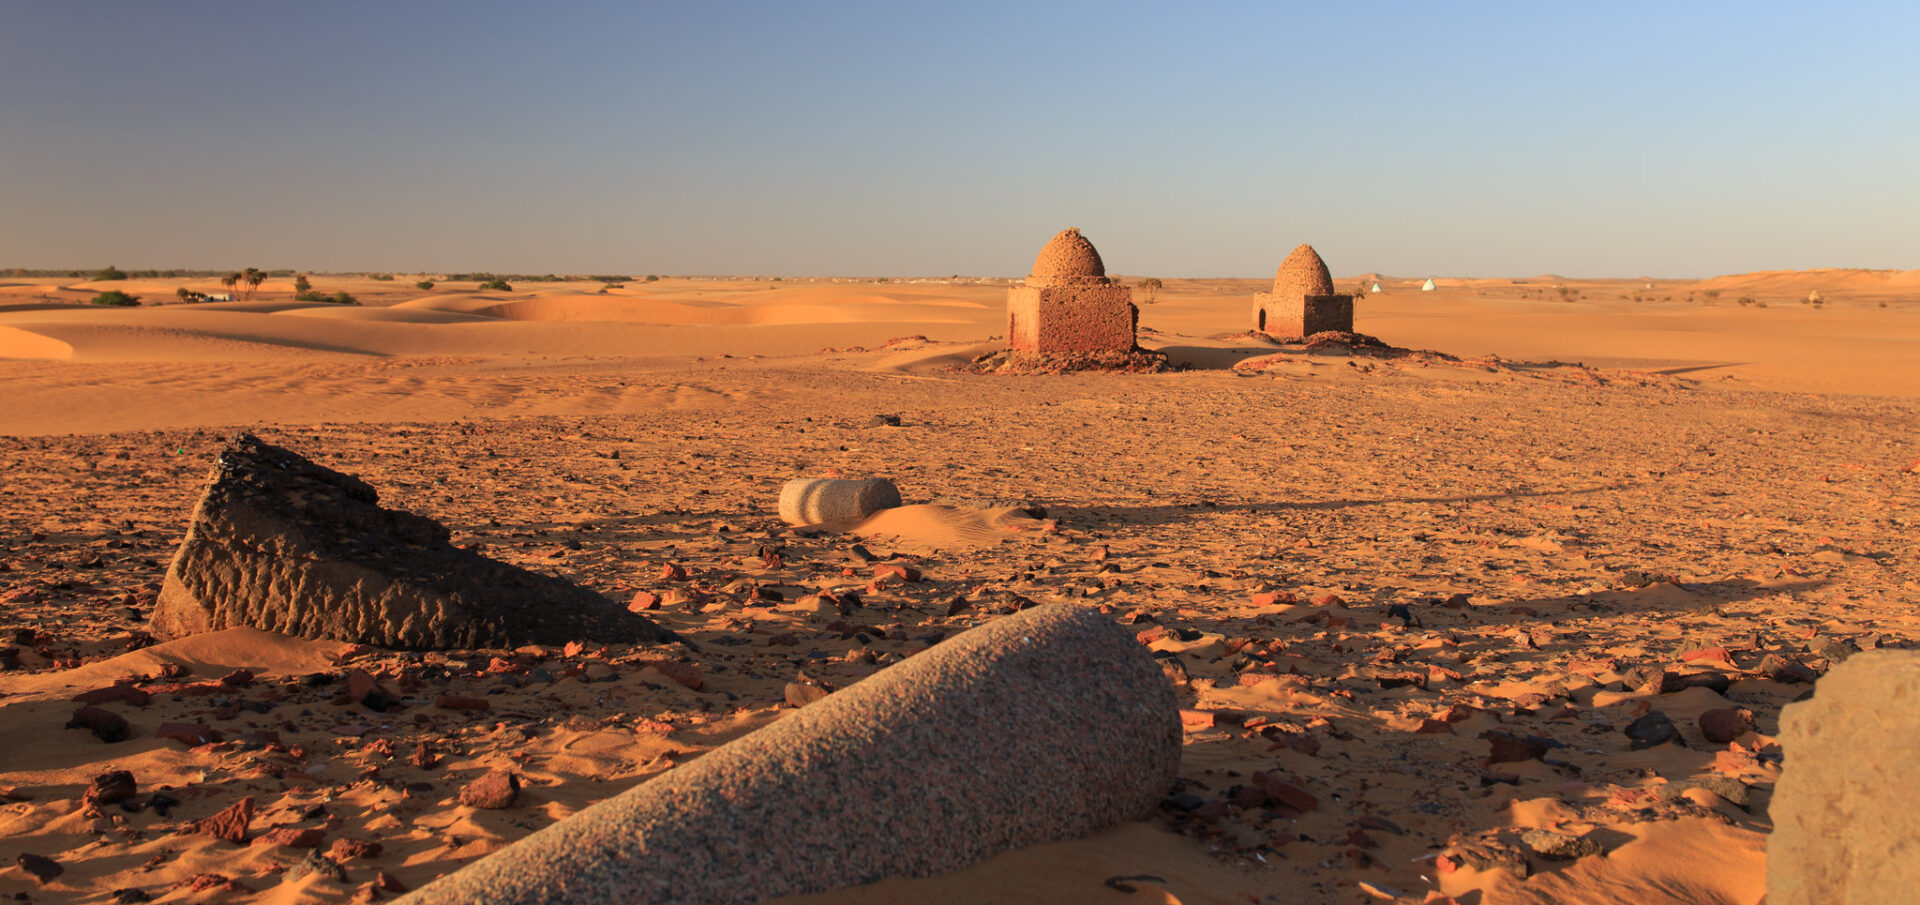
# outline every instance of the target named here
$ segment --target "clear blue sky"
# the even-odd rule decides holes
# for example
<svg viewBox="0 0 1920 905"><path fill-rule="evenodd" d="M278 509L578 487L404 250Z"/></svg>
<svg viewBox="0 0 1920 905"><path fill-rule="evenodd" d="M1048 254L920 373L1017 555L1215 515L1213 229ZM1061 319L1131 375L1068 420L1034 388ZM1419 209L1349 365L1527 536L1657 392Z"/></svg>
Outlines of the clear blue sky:
<svg viewBox="0 0 1920 905"><path fill-rule="evenodd" d="M1807 3L1186 3L438 2L6 1L0 8L0 265L788 274L1022 274L1052 232L1079 225L1117 273L1169 276L1267 275L1297 242L1314 243L1336 273L1683 276L1773 268L1920 268L1920 12L1905 3L1827 9Z"/></svg>

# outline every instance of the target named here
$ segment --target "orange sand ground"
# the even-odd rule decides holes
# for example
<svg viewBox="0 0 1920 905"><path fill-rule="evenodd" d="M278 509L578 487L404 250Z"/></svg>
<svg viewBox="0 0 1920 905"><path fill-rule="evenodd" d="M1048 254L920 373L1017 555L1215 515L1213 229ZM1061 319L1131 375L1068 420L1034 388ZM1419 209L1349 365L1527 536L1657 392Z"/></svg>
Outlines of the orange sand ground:
<svg viewBox="0 0 1920 905"><path fill-rule="evenodd" d="M664 280L596 293L597 283L517 284L511 294L320 276L315 288L352 291L366 307L303 306L273 281L251 302L109 310L83 304L103 287L171 301L175 282L76 284L0 278L0 492L0 641L19 649L20 670L0 673L0 724L14 741L0 761L0 896L94 904L130 887L166 901L336 902L366 896L380 872L411 888L773 719L796 671L840 686L1026 601L1074 600L1108 609L1181 666L1188 730L1182 790L1212 802L1196 814L1163 813L1094 838L1016 852L946 878L895 881L793 902L1420 902L1431 893L1479 903L1753 903L1761 897L1778 709L1807 688L1761 674L1768 653L1820 668L1839 647L1912 644L1920 381L1920 272L1810 271L1685 280L1497 280L1339 279L1343 291L1381 281L1355 308L1361 332L1470 360L1348 358L1246 337L1254 280L1171 281L1142 313L1142 344L1194 369L1161 375L978 376L953 369L998 345L1006 281ZM242 426L371 482L389 503L434 516L496 557L569 577L618 599L658 594L654 619L700 642L698 691L640 661L674 652L636 649L396 654L237 630L142 648L137 633L222 433ZM798 535L773 517L778 486L791 476L893 476L915 507L881 515L850 537ZM181 687L143 705L105 704L133 722L133 738L110 746L65 725L74 695L134 674ZM266 839L276 826L382 843L381 855L346 861L348 882L282 873L307 854ZM1607 851L1566 862L1533 858L1526 879L1488 863L1524 828L1596 833ZM116 768L182 801L168 816L81 807L89 779ZM303 677L355 666L375 672L411 706L385 714L343 705ZM1255 770L1288 775L1318 798L1311 812L1264 813L1227 804ZM174 831L245 796L259 804L249 847ZM459 805L461 784L495 766L523 776L522 801L502 812ZM1647 666L1730 677L1727 692L1633 688L1627 673ZM1633 751L1622 728L1649 709L1668 714L1687 743ZM1715 745L1696 724L1706 709L1752 709L1758 731ZM1491 730L1555 740L1544 759L1489 763ZM852 543L915 563L925 582L876 584ZM206 724L225 739L196 747L154 735L163 722ZM21 851L55 857L67 870L44 885L13 863ZM807 594L858 586L865 606L844 615ZM1752 786L1745 809L1698 785L1718 777ZM445 693L488 698L485 714L434 707ZM254 684L195 690L243 667ZM761 544L784 545L783 563L761 561ZM440 762L410 762L423 741Z"/></svg>

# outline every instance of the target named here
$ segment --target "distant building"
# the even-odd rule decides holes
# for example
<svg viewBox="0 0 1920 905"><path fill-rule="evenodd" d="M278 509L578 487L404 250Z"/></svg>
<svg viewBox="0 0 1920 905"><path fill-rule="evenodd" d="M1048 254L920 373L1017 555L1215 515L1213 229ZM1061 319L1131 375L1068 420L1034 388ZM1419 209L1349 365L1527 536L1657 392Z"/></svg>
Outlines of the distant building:
<svg viewBox="0 0 1920 905"><path fill-rule="evenodd" d="M1369 291L1372 293L1380 293L1383 291L1380 283L1374 281Z"/></svg>
<svg viewBox="0 0 1920 905"><path fill-rule="evenodd" d="M1329 270L1315 250L1303 243L1297 247L1278 268L1271 292L1254 294L1254 330L1282 340L1295 340L1326 331L1353 332L1353 296L1335 293Z"/></svg>
<svg viewBox="0 0 1920 905"><path fill-rule="evenodd" d="M1059 233L1041 250L1024 285L1009 289L1007 342L1011 351L1034 353L1075 352L1130 352L1135 350L1138 308L1131 303L1131 289L1106 277L1103 261L1093 246L1073 227Z"/></svg>
<svg viewBox="0 0 1920 905"><path fill-rule="evenodd" d="M1436 288L1436 284L1432 278L1428 278L1421 287L1421 291L1434 291Z"/></svg>
<svg viewBox="0 0 1920 905"><path fill-rule="evenodd" d="M206 301L213 302L229 302L233 301L233 295L223 293L221 294L212 294L205 296Z"/></svg>

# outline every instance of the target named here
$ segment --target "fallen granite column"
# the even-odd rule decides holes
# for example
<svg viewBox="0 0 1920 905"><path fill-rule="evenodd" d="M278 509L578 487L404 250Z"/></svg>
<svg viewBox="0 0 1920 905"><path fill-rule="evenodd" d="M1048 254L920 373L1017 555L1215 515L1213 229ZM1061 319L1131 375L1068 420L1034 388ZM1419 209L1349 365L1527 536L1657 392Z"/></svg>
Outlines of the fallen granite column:
<svg viewBox="0 0 1920 905"><path fill-rule="evenodd" d="M894 483L884 478L852 479L834 479L816 478L792 480L783 485L778 506L780 516L788 525L803 526L826 525L838 527L849 527L862 521L880 510L902 506L902 500Z"/></svg>
<svg viewBox="0 0 1920 905"><path fill-rule="evenodd" d="M1853 655L1818 681L1814 698L1784 708L1779 739L1786 759L1769 809L1775 825L1767 851L1767 901L1773 905L1817 905L1910 901L1920 883L1920 866L1910 854L1912 840L1920 837L1920 814L1911 803L1920 765L1920 652L1880 651Z"/></svg>
<svg viewBox="0 0 1920 905"><path fill-rule="evenodd" d="M970 866L1004 850L1083 836L1145 815L1172 786L1182 747L1177 704L1170 686L1145 649L1117 624L1089 609L1057 604L1032 608L966 632L610 800L606 800L400 900L408 905L488 902L503 905L739 903L854 886L893 876L926 876Z"/></svg>

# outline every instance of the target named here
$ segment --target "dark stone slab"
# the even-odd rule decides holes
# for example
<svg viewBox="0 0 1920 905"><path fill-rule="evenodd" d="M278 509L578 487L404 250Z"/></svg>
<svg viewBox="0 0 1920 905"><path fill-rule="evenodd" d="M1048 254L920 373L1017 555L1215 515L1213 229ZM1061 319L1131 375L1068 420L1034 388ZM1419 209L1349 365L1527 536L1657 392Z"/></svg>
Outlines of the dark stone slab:
<svg viewBox="0 0 1920 905"><path fill-rule="evenodd" d="M343 640L390 648L500 648L590 640L603 643L673 642L677 636L599 595L560 579L531 572L452 546L447 528L428 518L381 507L373 487L242 432L221 452L166 577L150 625L156 635L173 637L243 625L297 636Z"/></svg>

